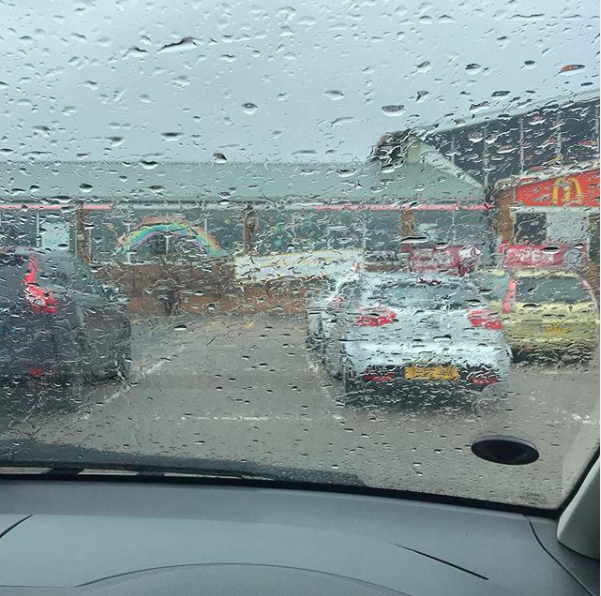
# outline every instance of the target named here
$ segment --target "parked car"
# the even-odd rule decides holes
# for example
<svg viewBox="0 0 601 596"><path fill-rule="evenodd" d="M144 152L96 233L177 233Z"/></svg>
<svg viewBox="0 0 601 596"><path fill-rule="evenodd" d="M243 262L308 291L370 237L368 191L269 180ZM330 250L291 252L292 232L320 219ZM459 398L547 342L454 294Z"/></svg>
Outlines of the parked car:
<svg viewBox="0 0 601 596"><path fill-rule="evenodd" d="M478 398L495 399L507 391L511 354L502 332L501 320L485 304L476 287L464 278L440 277L421 277L400 273L394 274L366 276L353 287L341 313L336 320L325 347L325 364L331 375L343 377L347 399L382 393L405 395L422 391L471 395L474 391Z"/></svg>
<svg viewBox="0 0 601 596"><path fill-rule="evenodd" d="M354 286L359 283L360 278L365 275L358 267L353 269L343 276L336 279L328 279L325 284L307 303L307 342L316 348L319 354L323 356L323 350L338 315L342 312L345 302Z"/></svg>
<svg viewBox="0 0 601 596"><path fill-rule="evenodd" d="M474 279L478 284L492 309L500 313L507 338L515 353L560 353L583 358L590 357L599 344L599 313L597 301L591 289L582 277L574 272L526 268L511 270L495 269L485 270L474 274Z"/></svg>
<svg viewBox="0 0 601 596"><path fill-rule="evenodd" d="M93 377L116 375L127 376L131 365L130 339L131 327L127 312L127 301L116 288L100 284L89 269L73 255L65 252L49 252L33 249L13 249L1 248L0 254L0 376L5 379L28 378L45 378L61 380L89 379Z"/></svg>
<svg viewBox="0 0 601 596"><path fill-rule="evenodd" d="M482 296L490 307L496 312L500 313L502 303L506 296L511 278L509 270L499 267L494 268L485 268L479 269L469 275L469 279L479 288Z"/></svg>

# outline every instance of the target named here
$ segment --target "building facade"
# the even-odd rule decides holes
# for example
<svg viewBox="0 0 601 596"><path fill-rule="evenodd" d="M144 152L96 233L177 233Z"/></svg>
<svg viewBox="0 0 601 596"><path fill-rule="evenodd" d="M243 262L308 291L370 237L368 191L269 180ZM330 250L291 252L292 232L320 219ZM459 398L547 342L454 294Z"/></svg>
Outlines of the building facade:
<svg viewBox="0 0 601 596"><path fill-rule="evenodd" d="M599 266L599 163L592 162L570 167L559 167L548 169L498 182L491 194L491 199L498 207L498 233L501 244L501 249L509 260L526 264L550 264L571 267L584 266L587 260Z"/></svg>
<svg viewBox="0 0 601 596"><path fill-rule="evenodd" d="M70 250L91 263L119 262L133 265L163 261L197 262L209 258L231 258L245 252L244 215L252 207L256 229L252 236L252 252L262 255L350 250L393 259L412 236L433 245L447 242L489 244L483 240L491 228L484 207L484 188L426 144L413 143L407 159L400 167L384 168L374 163L331 164L133 163L82 162L74 163L9 163L0 168L0 244L27 245L52 250Z"/></svg>

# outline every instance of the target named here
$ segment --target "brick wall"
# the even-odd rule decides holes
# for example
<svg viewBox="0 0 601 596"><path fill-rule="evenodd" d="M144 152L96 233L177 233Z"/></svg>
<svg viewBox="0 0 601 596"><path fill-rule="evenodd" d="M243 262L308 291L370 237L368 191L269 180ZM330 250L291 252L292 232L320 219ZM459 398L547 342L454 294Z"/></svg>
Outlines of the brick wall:
<svg viewBox="0 0 601 596"><path fill-rule="evenodd" d="M174 264L175 263L132 265L121 264L103 268L98 271L99 276L109 282L118 285L130 298L130 308L133 313L165 313L164 301L168 290L177 289L180 301L180 310L184 312L209 314L229 312L244 313L262 312L277 313L299 313L304 311L305 305L306 284L300 280L280 280L248 285L238 283L234 277L234 268L227 259L213 259L202 265Z"/></svg>

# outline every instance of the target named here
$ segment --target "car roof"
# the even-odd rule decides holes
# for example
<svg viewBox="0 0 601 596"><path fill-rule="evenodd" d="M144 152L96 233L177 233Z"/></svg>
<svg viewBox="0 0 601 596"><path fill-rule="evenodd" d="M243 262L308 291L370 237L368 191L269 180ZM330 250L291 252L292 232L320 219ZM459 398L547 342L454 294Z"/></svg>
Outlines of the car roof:
<svg viewBox="0 0 601 596"><path fill-rule="evenodd" d="M513 271L513 275L518 278L535 278L556 277L580 279L580 275L571 271L547 269L529 268L523 269L516 269Z"/></svg>
<svg viewBox="0 0 601 596"><path fill-rule="evenodd" d="M523 268L485 268L479 269L473 273L476 274L483 274L498 277L504 277L508 275L519 278L557 277L574 278L580 279L580 275L576 272L559 269L528 267Z"/></svg>
<svg viewBox="0 0 601 596"><path fill-rule="evenodd" d="M33 247L17 246L0 246L0 254L7 254L26 257L31 255L46 256L57 258L71 259L75 256L68 251L56 250L51 250Z"/></svg>
<svg viewBox="0 0 601 596"><path fill-rule="evenodd" d="M475 275L479 274L483 274L498 277L503 277L507 276L510 272L506 269L500 268L482 268L475 271L474 272Z"/></svg>
<svg viewBox="0 0 601 596"><path fill-rule="evenodd" d="M448 276L431 273L420 274L404 272L394 273L373 273L363 279L370 285L374 285L379 283L404 282L409 283L432 282L439 282L440 284L457 285L464 285L467 279L454 276Z"/></svg>
<svg viewBox="0 0 601 596"><path fill-rule="evenodd" d="M11 254L23 256L26 256L35 252L35 249L30 248L26 247L14 246L2 246L0 249L0 253L5 254Z"/></svg>

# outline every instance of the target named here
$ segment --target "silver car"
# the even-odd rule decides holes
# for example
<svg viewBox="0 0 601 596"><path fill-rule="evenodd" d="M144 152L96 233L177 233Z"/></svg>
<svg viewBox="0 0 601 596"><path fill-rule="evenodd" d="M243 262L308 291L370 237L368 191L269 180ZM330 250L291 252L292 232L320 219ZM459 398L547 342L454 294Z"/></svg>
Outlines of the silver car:
<svg viewBox="0 0 601 596"><path fill-rule="evenodd" d="M353 288L358 284L362 274L357 270L353 270L341 278L328 280L325 286L318 290L312 298L307 302L307 342L317 350L318 354L323 355L325 346L330 337L330 333L336 322L336 317L344 311L345 304Z"/></svg>
<svg viewBox="0 0 601 596"><path fill-rule="evenodd" d="M367 275L353 285L345 302L343 312L339 313L325 343L325 365L331 375L343 377L347 402L360 400L369 395L384 394L399 396L422 393L441 394L475 395L478 400L495 400L506 392L512 354L504 338L500 318L487 308L476 287L464 278L418 277L406 274Z"/></svg>

